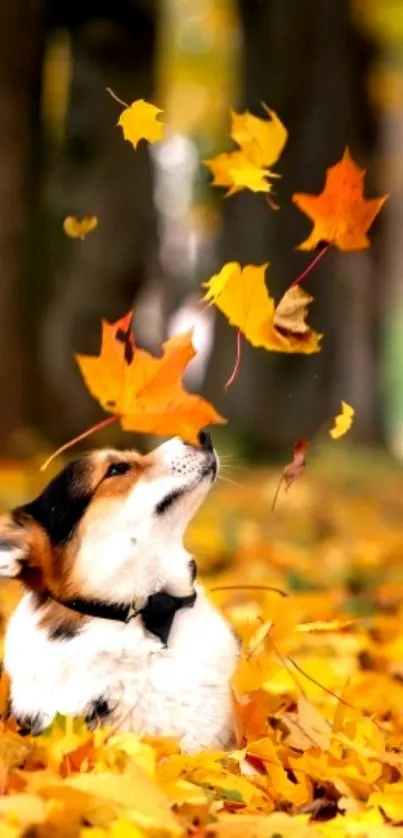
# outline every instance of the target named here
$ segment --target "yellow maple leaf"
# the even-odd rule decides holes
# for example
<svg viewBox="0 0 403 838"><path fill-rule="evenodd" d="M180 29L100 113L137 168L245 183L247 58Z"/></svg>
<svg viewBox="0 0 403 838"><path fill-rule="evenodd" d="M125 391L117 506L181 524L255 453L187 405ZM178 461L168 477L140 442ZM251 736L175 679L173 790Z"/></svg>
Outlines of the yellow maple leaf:
<svg viewBox="0 0 403 838"><path fill-rule="evenodd" d="M272 658L266 654L260 654L249 656L244 655L240 657L237 668L232 680L232 685L235 695L238 700L243 696L261 689L275 668Z"/></svg>
<svg viewBox="0 0 403 838"><path fill-rule="evenodd" d="M401 782L391 784L387 784L383 791L374 791L370 796L368 801L370 806L377 806L384 812L388 819L394 822L402 823L403 819L403 783Z"/></svg>
<svg viewBox="0 0 403 838"><path fill-rule="evenodd" d="M213 185L217 186L230 187L227 196L233 195L241 189L247 188L251 191L269 193L272 187L267 178L279 177L268 169L278 160L287 138L287 131L281 121L274 112L262 105L270 117L270 121L258 118L247 111L241 114L232 111L232 118L231 137L239 145L240 149L231 152L218 154L214 158L202 161L213 173Z"/></svg>
<svg viewBox="0 0 403 838"><path fill-rule="evenodd" d="M38 825L46 821L51 805L37 796L29 793L19 793L9 796L0 796L0 816L1 826L0 833L2 837L7 838L7 833L3 833L3 829L4 819L7 819L10 825L30 827L34 823ZM19 830L15 834L15 838L23 833Z"/></svg>
<svg viewBox="0 0 403 838"><path fill-rule="evenodd" d="M63 222L63 227L65 234L71 238L79 238L83 240L87 234L96 229L98 225L98 220L96 216L89 216L79 219L74 216L67 216Z"/></svg>
<svg viewBox="0 0 403 838"><path fill-rule="evenodd" d="M144 139L151 143L159 142L163 137L164 125L162 122L157 120L157 116L164 111L146 101L142 99L134 101L131 105L124 109L119 118L118 125L122 127L124 139L130 141L136 150L139 140Z"/></svg>
<svg viewBox="0 0 403 838"><path fill-rule="evenodd" d="M335 417L335 425L329 432L333 439L337 439L343 436L351 427L355 414L355 410L347 402L341 401L342 408L342 412Z"/></svg>
<svg viewBox="0 0 403 838"><path fill-rule="evenodd" d="M263 108L270 117L270 121L265 120L257 117L247 111L241 114L231 112L232 119L231 136L240 147L247 158L257 166L266 168L271 166L278 160L287 140L288 132L276 113L263 104Z"/></svg>
<svg viewBox="0 0 403 838"><path fill-rule="evenodd" d="M113 822L110 827L107 833L107 838L144 838L145 833L127 818L123 817ZM98 838L94 834L94 830L90 829L88 832L88 838ZM80 838L84 838L84 836L80 834Z"/></svg>
<svg viewBox="0 0 403 838"><path fill-rule="evenodd" d="M231 178L233 187L231 194L234 192L234 188L238 190L243 188L247 188L251 191L256 193L261 192L267 193L271 191L271 185L267 180L268 172L254 164L241 154L242 159L239 159L235 165L230 162L229 174Z"/></svg>
<svg viewBox="0 0 403 838"><path fill-rule="evenodd" d="M267 764L267 770L270 777L270 791L277 800L287 800L293 803L297 806L305 805L311 801L313 789L312 783L308 777L300 772L294 771L294 776L293 780L290 779L287 772L280 759L276 746L268 736L259 741L251 744L248 748L248 753L259 758L263 764Z"/></svg>
<svg viewBox="0 0 403 838"><path fill-rule="evenodd" d="M214 158L203 160L203 164L210 170L213 176L212 184L215 186L233 187L233 179L230 172L240 167L247 159L240 151L235 151L231 152L224 152L217 155Z"/></svg>
<svg viewBox="0 0 403 838"><path fill-rule="evenodd" d="M165 793L154 783L136 765L132 764L122 773L116 774L106 770L95 774L76 774L61 783L49 781L44 790L49 790L51 797L56 797L59 788L61 795L65 792L72 794L76 793L82 801L83 810L90 805L94 811L96 806L104 807L105 811L111 810L120 811L128 814L132 822L139 827L152 830L158 830L163 822L165 832L173 836L181 834L181 828L171 811L169 799Z"/></svg>
<svg viewBox="0 0 403 838"><path fill-rule="evenodd" d="M265 274L268 264L256 265L248 265L242 268L238 263L232 262L224 265L220 272L212 277L203 286L206 290L204 300L213 303L227 318L230 324L239 328L245 337L253 346L272 351L309 354L319 351L320 335L308 327L305 333L284 332L275 326L275 316L276 310L274 300L269 296L265 281ZM301 295L306 294L300 290Z"/></svg>
<svg viewBox="0 0 403 838"><path fill-rule="evenodd" d="M267 177L273 176L269 171L258 166L252 161L241 151L232 151L234 152L222 153L209 160L203 160L204 164L208 167L213 175L213 186L229 187L226 198L232 195L244 188L248 188L254 192L265 192L267 193L271 191L271 184L267 181Z"/></svg>

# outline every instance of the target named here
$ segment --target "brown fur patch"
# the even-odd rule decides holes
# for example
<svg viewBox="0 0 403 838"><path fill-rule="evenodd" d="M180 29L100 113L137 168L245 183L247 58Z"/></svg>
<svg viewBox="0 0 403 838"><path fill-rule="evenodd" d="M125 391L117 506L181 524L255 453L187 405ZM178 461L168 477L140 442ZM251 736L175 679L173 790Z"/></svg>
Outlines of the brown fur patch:
<svg viewBox="0 0 403 838"><path fill-rule="evenodd" d="M112 477L104 480L100 479L93 500L108 498L121 498L127 495L131 490L139 479L144 476L149 467L145 458L135 452L117 452L109 455L105 462L96 464L95 471L102 471L104 475L110 466L120 463L126 463L130 465L129 470L123 474Z"/></svg>
<svg viewBox="0 0 403 838"><path fill-rule="evenodd" d="M118 475L106 480L100 480L92 499L91 503L83 516L70 547L72 552L77 553L89 525L93 525L98 518L104 517L106 509L111 511L115 505L119 506L124 498L128 496L137 482L146 476L151 467L146 458L134 452L124 452L121 457L113 455L97 467L105 473L110 465L120 462L130 463L130 469L122 475Z"/></svg>

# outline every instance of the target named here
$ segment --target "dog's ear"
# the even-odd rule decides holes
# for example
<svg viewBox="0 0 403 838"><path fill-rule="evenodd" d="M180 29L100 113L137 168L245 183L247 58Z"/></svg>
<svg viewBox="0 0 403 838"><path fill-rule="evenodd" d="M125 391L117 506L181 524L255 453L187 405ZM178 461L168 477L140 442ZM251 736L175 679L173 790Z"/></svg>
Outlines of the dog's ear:
<svg viewBox="0 0 403 838"><path fill-rule="evenodd" d="M29 528L23 521L19 521L14 518L13 513L8 513L0 517L0 577L16 578L21 575L24 562L29 558L31 541Z"/></svg>
<svg viewBox="0 0 403 838"><path fill-rule="evenodd" d="M0 577L19 579L27 589L39 591L45 587L47 578L50 574L53 565L52 556L52 550L48 534L44 528L27 512L24 506L0 517Z"/></svg>

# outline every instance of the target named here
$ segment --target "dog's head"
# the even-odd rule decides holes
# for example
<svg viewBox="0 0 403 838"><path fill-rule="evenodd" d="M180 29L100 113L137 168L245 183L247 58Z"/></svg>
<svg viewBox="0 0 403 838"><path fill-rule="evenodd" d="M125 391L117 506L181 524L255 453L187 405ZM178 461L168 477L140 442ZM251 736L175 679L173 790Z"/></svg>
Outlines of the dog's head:
<svg viewBox="0 0 403 838"><path fill-rule="evenodd" d="M80 597L127 602L144 599L162 588L178 596L186 596L192 591L193 575L189 557L182 545L184 531L209 490L217 473L218 461L209 434L202 432L199 436L200 447L189 446L176 438L163 444L146 456L130 451L98 450L68 464L48 485L38 498L0 518L0 576L19 578L27 589L61 598Z"/></svg>

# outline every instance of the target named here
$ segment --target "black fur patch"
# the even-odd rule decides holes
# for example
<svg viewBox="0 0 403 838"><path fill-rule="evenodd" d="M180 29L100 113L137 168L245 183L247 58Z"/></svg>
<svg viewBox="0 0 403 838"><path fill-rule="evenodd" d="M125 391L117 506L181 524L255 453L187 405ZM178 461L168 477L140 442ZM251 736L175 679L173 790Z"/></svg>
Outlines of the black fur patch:
<svg viewBox="0 0 403 838"><path fill-rule="evenodd" d="M154 594L149 597L146 604L141 613L141 618L145 629L158 637L165 646L167 645L170 633L175 616L177 612L184 607L193 607L197 596L195 592L187 597L176 597L164 591L161 591Z"/></svg>
<svg viewBox="0 0 403 838"><path fill-rule="evenodd" d="M82 517L91 500L93 492L85 491L86 475L89 465L83 460L77 460L68 464L48 485L39 497L32 502L24 506L20 511L34 518L47 532L53 546L65 543L69 538Z"/></svg>
<svg viewBox="0 0 403 838"><path fill-rule="evenodd" d="M197 576L197 568L196 561L192 558L189 562L189 566L191 577L192 584L194 582Z"/></svg>
<svg viewBox="0 0 403 838"><path fill-rule="evenodd" d="M49 629L48 636L50 640L55 641L59 641L70 640L77 636L80 631L78 628L74 627L66 621L62 621L52 629Z"/></svg>
<svg viewBox="0 0 403 838"><path fill-rule="evenodd" d="M44 730L43 719L40 713L21 715L15 715L11 712L17 723L20 736L34 735L38 735Z"/></svg>
<svg viewBox="0 0 403 838"><path fill-rule="evenodd" d="M156 505L155 510L156 515L163 515L176 501L182 494L182 490L175 490L168 494Z"/></svg>
<svg viewBox="0 0 403 838"><path fill-rule="evenodd" d="M104 697L100 696L95 700L92 703L85 717L86 724L91 730L106 721L111 712L108 702Z"/></svg>

